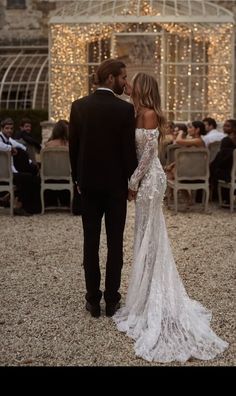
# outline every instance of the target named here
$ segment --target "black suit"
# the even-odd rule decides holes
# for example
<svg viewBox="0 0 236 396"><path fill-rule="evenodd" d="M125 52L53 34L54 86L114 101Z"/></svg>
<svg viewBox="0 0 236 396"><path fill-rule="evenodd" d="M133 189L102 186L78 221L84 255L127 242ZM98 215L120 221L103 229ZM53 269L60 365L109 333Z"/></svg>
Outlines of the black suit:
<svg viewBox="0 0 236 396"><path fill-rule="evenodd" d="M73 181L78 183L81 191L83 230L84 228L84 266L87 292L86 299L92 304L98 303L101 299L99 258L98 254L102 219L105 214L108 253L106 267L106 276L104 297L107 303L116 304L120 298L118 291L120 286L121 271L123 263L123 234L125 223L127 199L127 182L137 165L135 146L135 125L134 110L132 105L116 97L111 91L103 90L97 90L95 93L73 102L71 110L69 130L69 147Z"/></svg>

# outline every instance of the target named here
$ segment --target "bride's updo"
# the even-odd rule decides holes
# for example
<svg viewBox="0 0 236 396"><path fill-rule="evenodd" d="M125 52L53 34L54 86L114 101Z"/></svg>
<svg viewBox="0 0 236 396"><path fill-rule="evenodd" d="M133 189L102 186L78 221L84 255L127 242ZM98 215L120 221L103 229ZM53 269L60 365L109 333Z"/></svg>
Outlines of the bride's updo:
<svg viewBox="0 0 236 396"><path fill-rule="evenodd" d="M158 124L158 129L160 133L159 136L160 139L163 140L165 128L165 119L161 107L161 100L159 91L159 87L157 81L153 76L142 72L138 72L134 77L132 83L132 90L131 97L133 101L136 108L137 113L139 113L140 109L144 108L148 108L154 110L157 116Z"/></svg>

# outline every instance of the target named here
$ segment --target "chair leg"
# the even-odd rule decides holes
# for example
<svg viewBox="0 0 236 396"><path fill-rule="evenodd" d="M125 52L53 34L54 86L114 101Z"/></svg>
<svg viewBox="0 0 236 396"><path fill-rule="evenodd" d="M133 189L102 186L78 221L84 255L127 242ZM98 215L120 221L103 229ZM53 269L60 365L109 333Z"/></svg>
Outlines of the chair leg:
<svg viewBox="0 0 236 396"><path fill-rule="evenodd" d="M12 191L10 193L10 215L13 216L14 212L14 193L12 188Z"/></svg>
<svg viewBox="0 0 236 396"><path fill-rule="evenodd" d="M205 191L204 189L205 203L205 211L209 210L208 209L209 195L210 195L209 190L209 189L208 187Z"/></svg>
<svg viewBox="0 0 236 396"><path fill-rule="evenodd" d="M177 188L174 188L174 205L175 213L177 213L178 209L178 192Z"/></svg>
<svg viewBox="0 0 236 396"><path fill-rule="evenodd" d="M230 188L230 212L233 212L234 208L234 191L232 185Z"/></svg>
<svg viewBox="0 0 236 396"><path fill-rule="evenodd" d="M41 187L41 208L42 206L41 214L44 214L45 209L44 202L44 190L42 186Z"/></svg>
<svg viewBox="0 0 236 396"><path fill-rule="evenodd" d="M168 185L167 188L167 206L169 209L170 205L170 199L171 189Z"/></svg>
<svg viewBox="0 0 236 396"><path fill-rule="evenodd" d="M68 190L70 191L70 211L72 215L73 212L73 189Z"/></svg>
<svg viewBox="0 0 236 396"><path fill-rule="evenodd" d="M222 206L222 198L221 191L222 193L221 187L218 183L218 193L219 201L219 205Z"/></svg>
<svg viewBox="0 0 236 396"><path fill-rule="evenodd" d="M206 204L206 190L204 189L205 190L201 190L203 191L202 194L202 203L203 205L205 201Z"/></svg>

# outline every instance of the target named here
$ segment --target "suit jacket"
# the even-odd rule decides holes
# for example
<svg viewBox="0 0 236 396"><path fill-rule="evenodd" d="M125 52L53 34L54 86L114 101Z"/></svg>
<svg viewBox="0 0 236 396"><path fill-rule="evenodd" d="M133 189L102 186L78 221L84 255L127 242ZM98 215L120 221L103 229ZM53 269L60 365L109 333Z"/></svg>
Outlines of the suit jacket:
<svg viewBox="0 0 236 396"><path fill-rule="evenodd" d="M69 127L69 149L73 181L78 183L81 190L119 190L127 189L127 182L137 166L137 162L135 146L135 121L133 105L118 98L110 91L102 90L97 90L92 94L81 99L77 100L72 103Z"/></svg>
<svg viewBox="0 0 236 396"><path fill-rule="evenodd" d="M24 141L30 145L34 146L37 150L39 153L41 149L41 145L27 132L23 130L20 130L16 132L14 136L14 139L19 140L23 139Z"/></svg>

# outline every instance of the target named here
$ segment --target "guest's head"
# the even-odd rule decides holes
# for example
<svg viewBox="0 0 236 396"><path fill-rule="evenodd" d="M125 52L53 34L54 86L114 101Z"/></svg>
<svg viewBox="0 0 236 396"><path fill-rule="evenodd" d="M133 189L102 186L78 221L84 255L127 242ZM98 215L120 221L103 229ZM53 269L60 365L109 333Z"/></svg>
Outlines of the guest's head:
<svg viewBox="0 0 236 396"><path fill-rule="evenodd" d="M202 122L204 123L206 132L208 133L209 132L212 130L217 128L217 124L215 120L215 119L209 117L205 117L207 118L204 118Z"/></svg>
<svg viewBox="0 0 236 396"><path fill-rule="evenodd" d="M188 134L193 137L200 137L201 135L205 135L205 126L203 122L201 121L194 121L188 124Z"/></svg>
<svg viewBox="0 0 236 396"><path fill-rule="evenodd" d="M173 135L174 137L175 133L175 126L174 122L170 121L169 120L166 124L166 134L171 135Z"/></svg>
<svg viewBox="0 0 236 396"><path fill-rule="evenodd" d="M2 121L1 122L1 130L4 135L8 138L12 137L14 128L14 122L11 118L7 118Z"/></svg>
<svg viewBox="0 0 236 396"><path fill-rule="evenodd" d="M177 134L181 131L183 131L183 134L186 136L188 132L188 129L186 124L182 123L177 123L179 124L175 124L174 130L174 134L177 135L179 135Z"/></svg>
<svg viewBox="0 0 236 396"><path fill-rule="evenodd" d="M230 119L225 121L223 126L223 130L225 134L230 135L232 133L236 133L236 120L234 119Z"/></svg>
<svg viewBox="0 0 236 396"><path fill-rule="evenodd" d="M49 141L53 140L57 140L68 141L68 121L66 120L59 120L54 126L52 132L51 137L50 135Z"/></svg>
<svg viewBox="0 0 236 396"><path fill-rule="evenodd" d="M127 77L126 66L123 62L117 59L108 59L103 61L97 69L96 72L93 76L92 82L94 86L103 87L109 88L113 90L115 94L121 95L124 91L125 86Z"/></svg>
<svg viewBox="0 0 236 396"><path fill-rule="evenodd" d="M20 130L22 131L26 131L24 132L30 133L32 128L32 123L30 119L28 118L22 118L20 122Z"/></svg>
<svg viewBox="0 0 236 396"><path fill-rule="evenodd" d="M142 108L146 108L154 110L157 116L158 124L158 128L161 135L164 135L165 121L161 107L161 100L160 96L158 83L155 77L146 73L140 72L134 76L132 83L132 90L131 97L134 103L136 109L137 115L141 110Z"/></svg>

